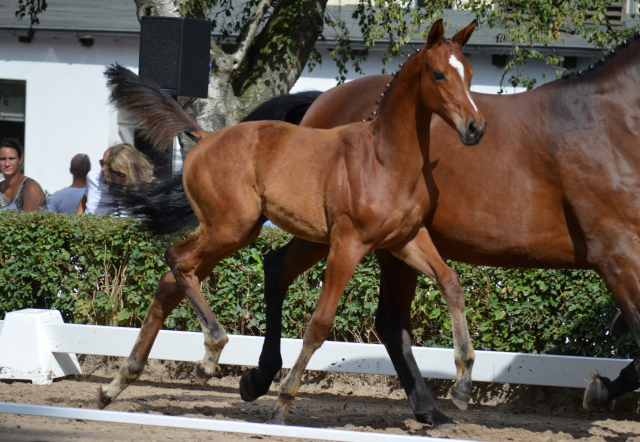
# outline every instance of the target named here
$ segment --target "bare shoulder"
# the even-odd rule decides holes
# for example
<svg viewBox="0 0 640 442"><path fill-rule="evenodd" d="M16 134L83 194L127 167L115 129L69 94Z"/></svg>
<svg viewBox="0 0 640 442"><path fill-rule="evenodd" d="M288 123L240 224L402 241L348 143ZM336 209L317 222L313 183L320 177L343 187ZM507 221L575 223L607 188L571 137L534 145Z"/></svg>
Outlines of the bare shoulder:
<svg viewBox="0 0 640 442"><path fill-rule="evenodd" d="M25 203L34 202L40 203L40 202L45 196L44 192L39 183L34 180L31 180L24 184L23 195L23 200Z"/></svg>
<svg viewBox="0 0 640 442"><path fill-rule="evenodd" d="M40 193L44 194L43 190L37 181L36 181L32 179L26 183L25 184L24 188L24 192L35 193Z"/></svg>

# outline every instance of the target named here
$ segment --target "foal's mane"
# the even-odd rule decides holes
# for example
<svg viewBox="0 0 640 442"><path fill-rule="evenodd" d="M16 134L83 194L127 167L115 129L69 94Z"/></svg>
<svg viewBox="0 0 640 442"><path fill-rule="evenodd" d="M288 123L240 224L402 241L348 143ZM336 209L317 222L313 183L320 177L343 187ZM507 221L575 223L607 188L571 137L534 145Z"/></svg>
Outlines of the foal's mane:
<svg viewBox="0 0 640 442"><path fill-rule="evenodd" d="M579 77L588 72L593 72L599 70L603 67L605 67L609 64L610 60L614 58L621 53L626 52L631 47L637 44L640 39L640 31L637 31L634 35L624 40L607 54L599 59L596 64L591 65L585 70L566 72L562 75L561 79L571 79Z"/></svg>
<svg viewBox="0 0 640 442"><path fill-rule="evenodd" d="M406 65L405 61L397 66L401 69L398 71L390 73L393 77L390 82L386 84L385 89L380 95L379 99L374 102L378 105L376 110L372 112L368 118L362 120L363 122L372 121L379 113L385 98L395 83L402 69ZM414 52L410 52L407 56L408 61L412 56L417 55L424 47L423 45L422 47L415 49ZM445 44L449 42L449 39L446 39L440 43Z"/></svg>

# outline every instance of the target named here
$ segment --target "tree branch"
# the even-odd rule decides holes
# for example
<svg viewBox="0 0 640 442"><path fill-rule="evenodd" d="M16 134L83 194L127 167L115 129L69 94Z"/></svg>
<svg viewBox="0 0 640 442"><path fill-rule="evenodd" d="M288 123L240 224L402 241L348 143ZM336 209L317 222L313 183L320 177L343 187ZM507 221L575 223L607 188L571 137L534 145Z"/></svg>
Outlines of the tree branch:
<svg viewBox="0 0 640 442"><path fill-rule="evenodd" d="M233 70L236 70L244 60L255 37L266 12L268 9L270 4L270 0L260 0L252 17L248 24L246 31L243 36L239 39L238 48L236 52L232 55L234 62Z"/></svg>
<svg viewBox="0 0 640 442"><path fill-rule="evenodd" d="M144 16L176 17L181 17L181 11L184 0L134 0L137 8L138 21Z"/></svg>
<svg viewBox="0 0 640 442"><path fill-rule="evenodd" d="M244 97L246 91L256 88L261 92L250 92L247 96L256 95L261 96L265 99L288 92L300 75L318 38L322 33L324 22L324 16L327 0L279 0L275 6L271 16L250 47L237 77L234 81L234 88L236 95Z"/></svg>

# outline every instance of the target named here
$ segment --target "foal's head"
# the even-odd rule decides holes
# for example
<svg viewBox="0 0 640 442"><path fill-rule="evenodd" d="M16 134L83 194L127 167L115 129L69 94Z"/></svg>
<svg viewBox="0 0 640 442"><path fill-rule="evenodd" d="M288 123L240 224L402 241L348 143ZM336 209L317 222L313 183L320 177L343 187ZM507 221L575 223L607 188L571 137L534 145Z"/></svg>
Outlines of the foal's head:
<svg viewBox="0 0 640 442"><path fill-rule="evenodd" d="M485 131L486 121L477 108L470 95L470 84L473 70L464 57L461 50L466 44L476 26L476 20L460 31L450 40L444 39L444 31L442 20L438 20L431 28L426 44L422 51L422 67L420 85L420 92L423 103L444 119L449 125L457 130L463 143L467 145L477 144L481 139Z"/></svg>

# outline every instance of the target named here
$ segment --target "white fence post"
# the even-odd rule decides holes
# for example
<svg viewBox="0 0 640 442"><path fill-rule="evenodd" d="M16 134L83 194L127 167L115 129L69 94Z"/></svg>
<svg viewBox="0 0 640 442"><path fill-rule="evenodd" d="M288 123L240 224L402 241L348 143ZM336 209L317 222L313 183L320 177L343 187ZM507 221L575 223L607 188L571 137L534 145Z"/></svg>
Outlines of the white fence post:
<svg viewBox="0 0 640 442"><path fill-rule="evenodd" d="M75 354L65 353L53 353L49 346L45 327L46 323L64 324L61 314L58 310L25 309L6 314L0 333L0 379L30 380L35 384L49 384L56 378L72 374L81 374L81 369Z"/></svg>

